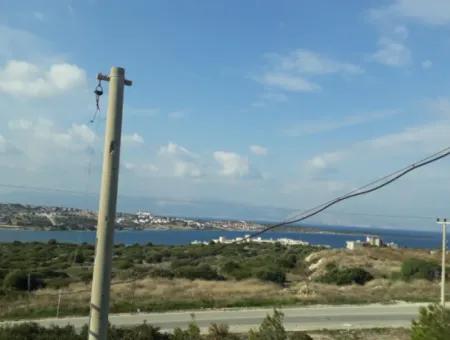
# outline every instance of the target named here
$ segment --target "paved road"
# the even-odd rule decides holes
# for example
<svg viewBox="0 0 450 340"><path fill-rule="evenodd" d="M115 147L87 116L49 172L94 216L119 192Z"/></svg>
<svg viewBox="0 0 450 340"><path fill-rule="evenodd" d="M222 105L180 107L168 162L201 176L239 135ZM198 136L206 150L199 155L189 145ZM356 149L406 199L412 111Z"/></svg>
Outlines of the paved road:
<svg viewBox="0 0 450 340"><path fill-rule="evenodd" d="M344 329L357 328L388 327L409 327L412 319L418 315L418 308L426 304L403 304L383 305L377 304L357 306L317 306L282 308L285 318L285 329L290 330ZM214 310L156 313L120 314L110 315L110 322L117 326L130 326L145 322L159 327L165 331L170 331L177 327L186 327L192 319L192 315L195 315L195 321L204 332L211 323L225 323L229 325L231 330L237 332L245 332L252 328L257 328L265 316L273 311L270 309L230 309L226 310ZM66 317L68 318L32 320L44 326L56 325L63 326L69 324L73 325L78 329L88 322L88 317ZM24 322L22 320L9 323ZM7 323L3 321L0 325Z"/></svg>

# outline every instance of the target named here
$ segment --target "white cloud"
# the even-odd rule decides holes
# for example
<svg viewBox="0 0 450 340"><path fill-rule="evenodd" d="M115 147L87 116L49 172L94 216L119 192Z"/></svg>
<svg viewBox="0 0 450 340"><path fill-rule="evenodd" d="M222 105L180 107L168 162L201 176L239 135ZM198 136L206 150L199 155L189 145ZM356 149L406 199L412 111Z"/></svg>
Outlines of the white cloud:
<svg viewBox="0 0 450 340"><path fill-rule="evenodd" d="M127 134L123 135L122 140L125 143L131 145L140 145L144 144L144 140L142 136L136 132L132 134Z"/></svg>
<svg viewBox="0 0 450 340"><path fill-rule="evenodd" d="M8 128L11 130L27 130L31 128L32 126L32 122L29 120L23 119L19 119L17 120L12 120L8 122Z"/></svg>
<svg viewBox="0 0 450 340"><path fill-rule="evenodd" d="M160 147L159 151L159 155L182 156L194 157L195 155L186 148L175 143L171 142L170 141L167 145L163 146Z"/></svg>
<svg viewBox="0 0 450 340"><path fill-rule="evenodd" d="M83 124L73 124L69 130L68 129L68 133L72 138L77 139L83 142L83 143L90 144L94 143L96 139L96 136L94 132L87 125Z"/></svg>
<svg viewBox="0 0 450 340"><path fill-rule="evenodd" d="M221 166L220 174L223 176L234 177L244 177L250 174L250 168L248 159L237 154L232 152L217 151L213 153L214 158Z"/></svg>
<svg viewBox="0 0 450 340"><path fill-rule="evenodd" d="M198 166L198 165L192 162L188 162L180 160L176 160L174 164L174 175L177 177L200 177L203 175L202 172Z"/></svg>
<svg viewBox="0 0 450 340"><path fill-rule="evenodd" d="M423 60L425 61L422 61L421 65L423 69L428 69L432 67L432 61L428 60Z"/></svg>
<svg viewBox="0 0 450 340"><path fill-rule="evenodd" d="M27 58L40 59L42 58L41 52L43 47L47 44L44 41L30 32L23 30L17 29L4 25L0 25L0 56L4 60L12 59L20 57L27 56Z"/></svg>
<svg viewBox="0 0 450 340"><path fill-rule="evenodd" d="M284 55L272 53L267 55L269 62L267 69L257 80L269 87L277 88L285 91L298 92L312 92L320 90L320 86L309 78L314 77L333 74L350 75L356 75L364 72L360 66L354 64L341 62L325 57L318 53L303 49L298 49L290 53Z"/></svg>
<svg viewBox="0 0 450 340"><path fill-rule="evenodd" d="M370 112L366 112L356 115L345 116L338 119L333 118L314 120L305 120L298 124L291 124L291 126L284 131L288 136L296 137L326 132L348 127L364 124L390 117L400 113L397 111L392 111L388 111Z"/></svg>
<svg viewBox="0 0 450 340"><path fill-rule="evenodd" d="M259 145L251 145L249 148L252 153L259 156L263 156L267 155L268 151L267 148Z"/></svg>
<svg viewBox="0 0 450 340"><path fill-rule="evenodd" d="M274 73L270 72L263 75L261 82L267 86L276 87L283 90L294 92L314 92L320 90L320 86L308 80L303 77L296 75L295 76L287 74L279 73Z"/></svg>
<svg viewBox="0 0 450 340"><path fill-rule="evenodd" d="M5 137L0 134L0 152L5 152L6 150L7 143Z"/></svg>
<svg viewBox="0 0 450 340"><path fill-rule="evenodd" d="M445 25L450 23L450 2L447 0L394 0L392 4L381 8L373 9L370 13L374 19L381 20L388 18L403 18L412 20L431 25Z"/></svg>
<svg viewBox="0 0 450 340"><path fill-rule="evenodd" d="M325 57L315 52L303 49L298 49L284 56L272 55L278 60L278 67L283 70L290 71L294 71L300 74L304 74L319 75L336 73L349 74L359 74L363 72L362 67L352 64L339 62Z"/></svg>
<svg viewBox="0 0 450 340"><path fill-rule="evenodd" d="M368 144L375 149L392 150L414 145L414 149L420 148L424 147L429 150L433 150L437 146L442 146L449 145L450 141L450 137L447 137L448 134L449 124L442 122L437 122L415 127L409 127L400 132L385 135L368 141Z"/></svg>
<svg viewBox="0 0 450 340"><path fill-rule="evenodd" d="M334 152L327 152L317 155L310 159L305 162L305 169L308 174L314 178L320 178L336 172L337 170L336 166L340 162L346 157L346 153L342 151L338 151Z"/></svg>
<svg viewBox="0 0 450 340"><path fill-rule="evenodd" d="M6 64L0 71L0 92L15 96L28 97L43 97L54 96L77 87L84 85L86 81L86 72L77 66L64 63L51 65L48 70L31 63L25 61L13 60L9 60Z"/></svg>
<svg viewBox="0 0 450 340"><path fill-rule="evenodd" d="M181 119L185 118L187 114L186 111L179 110L177 111L169 112L168 115L169 118L175 120Z"/></svg>
<svg viewBox="0 0 450 340"><path fill-rule="evenodd" d="M429 99L425 101L426 108L428 109L429 113L434 114L448 118L449 116L450 118L450 101L448 98L442 97L436 97L438 98Z"/></svg>
<svg viewBox="0 0 450 340"><path fill-rule="evenodd" d="M170 169L166 174L171 174L176 177L191 177L195 178L202 177L204 174L202 170L202 166L199 157L195 154L184 147L170 141L167 145L160 147L158 155L164 159L169 163L165 165Z"/></svg>
<svg viewBox="0 0 450 340"><path fill-rule="evenodd" d="M379 63L389 66L396 67L405 66L411 64L412 59L410 51L408 47L401 42L393 40L389 38L381 38L378 42L378 50L372 55L370 59Z"/></svg>
<svg viewBox="0 0 450 340"><path fill-rule="evenodd" d="M125 169L130 170L128 171L133 171L145 176L146 175L157 173L159 169L156 165L149 163L138 163L138 164L131 162L127 162L127 160L124 164Z"/></svg>

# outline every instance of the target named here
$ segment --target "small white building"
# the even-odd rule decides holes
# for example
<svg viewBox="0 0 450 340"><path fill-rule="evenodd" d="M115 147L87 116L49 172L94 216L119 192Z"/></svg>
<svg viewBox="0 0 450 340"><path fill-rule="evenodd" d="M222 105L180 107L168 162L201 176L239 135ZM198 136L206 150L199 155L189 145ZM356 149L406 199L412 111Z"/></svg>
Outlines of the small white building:
<svg viewBox="0 0 450 340"><path fill-rule="evenodd" d="M382 247L383 245L383 243L380 237L376 236L367 236L366 239L366 243L370 246L378 247Z"/></svg>
<svg viewBox="0 0 450 340"><path fill-rule="evenodd" d="M357 241L346 241L346 248L350 250L352 250L359 249L364 247L365 243L359 240L355 240Z"/></svg>

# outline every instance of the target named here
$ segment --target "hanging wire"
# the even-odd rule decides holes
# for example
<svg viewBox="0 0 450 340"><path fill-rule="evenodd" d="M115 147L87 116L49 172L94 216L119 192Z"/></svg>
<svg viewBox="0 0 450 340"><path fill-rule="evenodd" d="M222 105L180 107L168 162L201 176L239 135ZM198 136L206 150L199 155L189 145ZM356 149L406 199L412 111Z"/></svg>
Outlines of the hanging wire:
<svg viewBox="0 0 450 340"><path fill-rule="evenodd" d="M91 120L90 121L91 124L94 123L97 116L100 112L100 107L99 103L100 97L103 93L103 89L101 84L101 80L99 78L98 83L94 91L95 95L96 106L96 110Z"/></svg>

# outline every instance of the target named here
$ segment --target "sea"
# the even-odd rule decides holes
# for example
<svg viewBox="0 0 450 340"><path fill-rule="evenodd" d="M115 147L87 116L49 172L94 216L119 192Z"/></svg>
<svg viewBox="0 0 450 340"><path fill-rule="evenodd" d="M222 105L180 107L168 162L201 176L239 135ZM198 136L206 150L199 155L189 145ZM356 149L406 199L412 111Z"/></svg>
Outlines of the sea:
<svg viewBox="0 0 450 340"><path fill-rule="evenodd" d="M334 248L343 248L348 240L364 240L366 235L377 235L385 242L393 242L404 248L415 248L436 249L441 247L441 234L438 230L426 231L373 228L339 227L326 227L317 229L319 232L275 231L266 232L261 236L265 239L287 238L306 241L314 245L324 245ZM117 230L115 234L115 244L144 244L151 243L157 245L182 245L189 244L193 241L208 241L223 236L230 239L243 236L250 233L242 231L200 230L161 230L127 231ZM38 241L43 243L53 238L59 242L76 243L88 243L93 244L95 240L95 231L55 231L15 230L0 229L0 243L17 241L26 242Z"/></svg>

